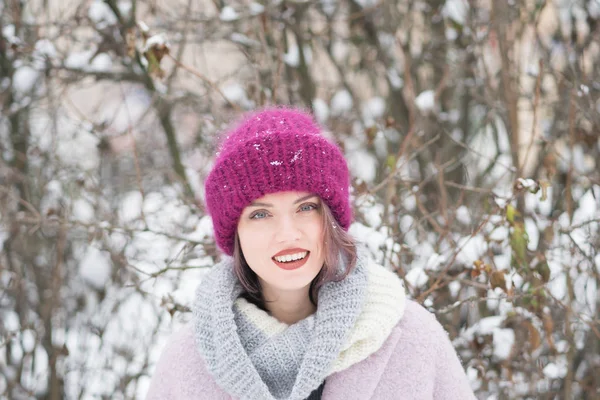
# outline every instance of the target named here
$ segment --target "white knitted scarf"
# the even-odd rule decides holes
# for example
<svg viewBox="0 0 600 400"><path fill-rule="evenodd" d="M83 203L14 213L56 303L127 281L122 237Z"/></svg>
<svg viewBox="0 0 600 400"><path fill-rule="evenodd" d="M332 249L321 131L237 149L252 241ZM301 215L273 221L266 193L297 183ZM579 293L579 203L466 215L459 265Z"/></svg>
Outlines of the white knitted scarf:
<svg viewBox="0 0 600 400"><path fill-rule="evenodd" d="M209 370L219 385L232 396L242 399L263 400L301 400L307 398L329 374L340 371L364 359L379 349L403 315L405 300L404 288L397 275L369 261L366 250L359 248L357 267L345 280L324 285L319 292L317 312L293 325L284 324L239 296L242 290L233 272L232 259L227 259L213 268L198 287L193 311L196 342Z"/></svg>

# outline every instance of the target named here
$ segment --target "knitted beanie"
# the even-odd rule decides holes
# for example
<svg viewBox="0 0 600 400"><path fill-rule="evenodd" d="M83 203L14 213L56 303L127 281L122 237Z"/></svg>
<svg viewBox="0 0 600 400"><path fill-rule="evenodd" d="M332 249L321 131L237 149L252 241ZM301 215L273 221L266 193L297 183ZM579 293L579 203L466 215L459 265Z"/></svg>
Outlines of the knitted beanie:
<svg viewBox="0 0 600 400"><path fill-rule="evenodd" d="M235 232L242 210L255 200L267 194L284 191L302 191L316 194L328 205L341 228L347 231L352 219L352 212L349 199L349 174L347 164L339 147L322 136L320 127L316 124L311 115L299 109L287 108L269 108L245 115L239 124L225 135L221 143L214 165L205 182L205 193L207 209L212 218L216 243L228 256L233 254Z"/></svg>

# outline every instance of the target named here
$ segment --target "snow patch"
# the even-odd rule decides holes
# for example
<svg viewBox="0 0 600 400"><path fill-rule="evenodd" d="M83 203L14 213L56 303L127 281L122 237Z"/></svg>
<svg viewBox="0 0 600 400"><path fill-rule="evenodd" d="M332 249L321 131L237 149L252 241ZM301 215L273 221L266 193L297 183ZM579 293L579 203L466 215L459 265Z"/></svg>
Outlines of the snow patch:
<svg viewBox="0 0 600 400"><path fill-rule="evenodd" d="M487 249L487 244L485 240L481 235L470 237L463 237L459 239L457 245L460 250L456 258L458 262L468 266L472 265L474 261L480 259Z"/></svg>
<svg viewBox="0 0 600 400"><path fill-rule="evenodd" d="M79 271L83 279L89 284L97 289L103 289L110 279L111 267L112 263L111 262L110 256L107 251L102 251L91 245L87 249L85 255L80 262Z"/></svg>
<svg viewBox="0 0 600 400"><path fill-rule="evenodd" d="M447 0L442 10L442 14L446 17L452 20L461 25L465 24L468 15L469 9L469 4L467 0Z"/></svg>
<svg viewBox="0 0 600 400"><path fill-rule="evenodd" d="M263 13L265 9L263 5L256 2L252 2L249 6L250 14L253 15L258 15Z"/></svg>
<svg viewBox="0 0 600 400"><path fill-rule="evenodd" d="M504 360L508 358L512 350L513 344L514 346L515 336L514 331L511 329L506 328L506 329L497 328L493 330L493 354L500 360Z"/></svg>
<svg viewBox="0 0 600 400"><path fill-rule="evenodd" d="M168 39L165 33L159 33L148 38L144 46L143 51L144 53L154 47L162 47L164 46L169 47L169 44Z"/></svg>
<svg viewBox="0 0 600 400"><path fill-rule="evenodd" d="M288 52L283 55L283 61L288 65L294 67L298 67L300 64L300 54L298 46L294 45L288 49ZM308 46L304 46L303 49L304 58L306 65L310 65L312 61L312 49Z"/></svg>
<svg viewBox="0 0 600 400"><path fill-rule="evenodd" d="M232 83L222 88L222 92L226 99L233 104L237 104L241 106L246 109L250 109L254 107L255 102L249 99L246 92L242 86L236 83Z"/></svg>
<svg viewBox="0 0 600 400"><path fill-rule="evenodd" d="M544 367L543 372L545 376L551 379L560 379L565 377L568 371L567 365L563 362L556 362L558 363L550 363ZM560 361L560 357L559 360Z"/></svg>
<svg viewBox="0 0 600 400"><path fill-rule="evenodd" d="M326 122L329 117L329 107L325 101L319 98L314 98L312 106L313 106L314 114L318 122L322 123Z"/></svg>
<svg viewBox="0 0 600 400"><path fill-rule="evenodd" d="M88 16L96 25L100 29L110 25L113 25L117 23L117 19L115 15L108 5L104 2L100 0L94 0L90 6L88 12Z"/></svg>
<svg viewBox="0 0 600 400"><path fill-rule="evenodd" d="M375 180L377 169L377 159L372 154L367 151L361 150L356 150L346 155L348 165L352 175L353 176L366 182L370 183Z"/></svg>
<svg viewBox="0 0 600 400"><path fill-rule="evenodd" d="M40 75L40 73L30 66L25 65L20 67L14 72L13 77L13 89L18 96L16 97L21 98L31 92L35 85Z"/></svg>
<svg viewBox="0 0 600 400"><path fill-rule="evenodd" d="M331 111L332 115L337 116L343 114L352 110L353 104L353 100L351 94L347 90L343 89L335 93L335 94L331 100Z"/></svg>
<svg viewBox="0 0 600 400"><path fill-rule="evenodd" d="M463 205L463 206L458 207L456 210L456 219L461 223L465 225L470 225L471 223L471 218L470 213L467 207Z"/></svg>
<svg viewBox="0 0 600 400"><path fill-rule="evenodd" d="M74 220L87 224L92 223L94 219L94 210L91 204L87 201L83 199L79 198L73 201L72 208L72 215Z"/></svg>
<svg viewBox="0 0 600 400"><path fill-rule="evenodd" d="M432 90L422 91L416 98L415 101L416 106L418 107L421 112L431 111L435 109L435 92Z"/></svg>
<svg viewBox="0 0 600 400"><path fill-rule="evenodd" d="M371 125L379 118L383 116L386 108L386 104L384 99L380 97L374 97L366 101L362 106L362 115L365 125Z"/></svg>
<svg viewBox="0 0 600 400"><path fill-rule="evenodd" d="M225 6L221 11L220 15L219 16L220 20L226 22L230 22L239 19L239 14L230 6Z"/></svg>
<svg viewBox="0 0 600 400"><path fill-rule="evenodd" d="M420 288L424 286L428 282L429 278L425 272L423 268L417 268L411 268L406 275L406 279L412 286L416 288Z"/></svg>
<svg viewBox="0 0 600 400"><path fill-rule="evenodd" d="M119 208L118 214L121 221L125 223L129 223L135 221L141 217L142 205L142 201L143 201L141 193L138 191L131 191L124 196Z"/></svg>

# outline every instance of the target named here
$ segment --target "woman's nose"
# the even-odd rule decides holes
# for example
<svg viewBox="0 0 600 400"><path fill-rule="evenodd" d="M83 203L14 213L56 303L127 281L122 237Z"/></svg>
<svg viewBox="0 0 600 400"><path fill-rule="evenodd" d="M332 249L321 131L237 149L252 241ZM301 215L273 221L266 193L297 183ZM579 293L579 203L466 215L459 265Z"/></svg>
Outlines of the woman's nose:
<svg viewBox="0 0 600 400"><path fill-rule="evenodd" d="M301 235L301 232L295 221L290 217L282 217L279 221L276 234L276 238L279 243L289 242L299 240Z"/></svg>

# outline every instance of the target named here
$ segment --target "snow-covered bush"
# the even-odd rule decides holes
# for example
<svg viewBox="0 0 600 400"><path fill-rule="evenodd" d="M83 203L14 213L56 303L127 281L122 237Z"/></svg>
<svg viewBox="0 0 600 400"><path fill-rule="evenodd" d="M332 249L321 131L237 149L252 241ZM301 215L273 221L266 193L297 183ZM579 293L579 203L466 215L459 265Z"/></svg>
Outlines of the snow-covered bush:
<svg viewBox="0 0 600 400"><path fill-rule="evenodd" d="M552 2L537 1L475 2L464 0L337 1L253 3L137 2L122 0L0 2L0 398L93 399L143 399L157 358L168 335L190 319L189 309L195 288L205 272L219 257L203 205L203 181L212 163L219 131L245 110L268 104L293 104L310 108L344 150L354 178L352 194L356 219L350 232L366 244L377 260L401 276L411 297L434 312L450 334L478 398L595 398L600 396L600 326L598 321L600 270L600 68L598 1Z"/></svg>

